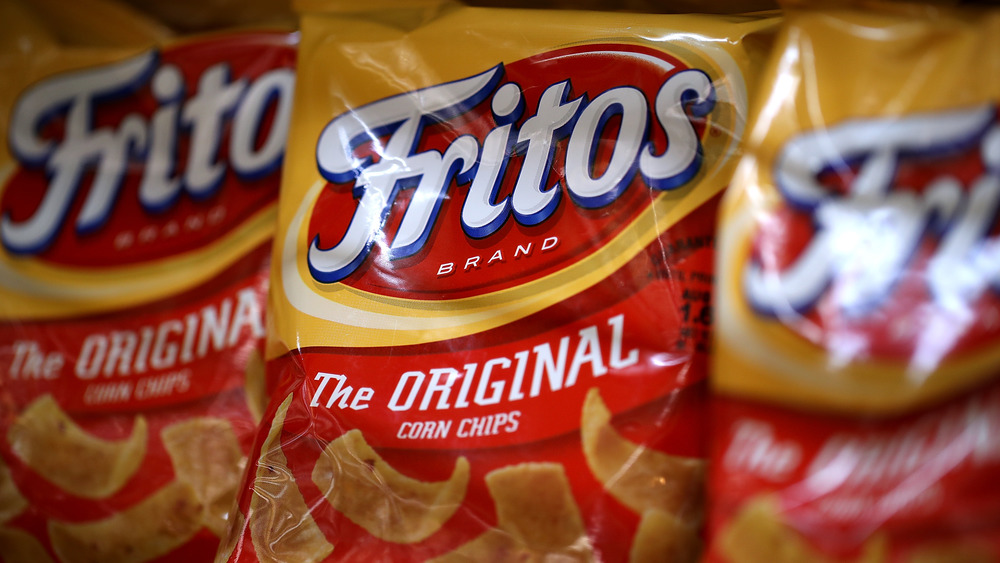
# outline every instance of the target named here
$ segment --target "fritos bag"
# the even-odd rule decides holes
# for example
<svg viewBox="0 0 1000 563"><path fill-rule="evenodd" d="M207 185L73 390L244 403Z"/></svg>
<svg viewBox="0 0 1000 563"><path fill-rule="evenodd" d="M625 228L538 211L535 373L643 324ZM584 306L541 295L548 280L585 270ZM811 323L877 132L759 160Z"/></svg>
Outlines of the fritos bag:
<svg viewBox="0 0 1000 563"><path fill-rule="evenodd" d="M774 18L641 15L472 8L451 2L304 2L298 83L282 190L270 292L268 374L274 388L238 502L238 525L217 560L235 562L564 560L696 560L700 551L705 463L704 401L716 204L736 158L750 84Z"/></svg>
<svg viewBox="0 0 1000 563"><path fill-rule="evenodd" d="M252 31L168 40L163 28L105 0L80 0L71 9L77 16L51 19L54 2L0 2L0 130L4 131L0 159L0 559L5 563L211 561L224 531L256 426L248 404L248 391L263 392L264 307L279 180L294 83L294 36L287 31Z"/></svg>
<svg viewBox="0 0 1000 563"><path fill-rule="evenodd" d="M998 208L1000 204L1000 79L1000 12L993 8L950 8L913 4L859 4L791 8L762 81L745 152L720 215L713 387L718 393L712 456L709 561L737 563L832 562L986 562L1000 560L1000 404Z"/></svg>

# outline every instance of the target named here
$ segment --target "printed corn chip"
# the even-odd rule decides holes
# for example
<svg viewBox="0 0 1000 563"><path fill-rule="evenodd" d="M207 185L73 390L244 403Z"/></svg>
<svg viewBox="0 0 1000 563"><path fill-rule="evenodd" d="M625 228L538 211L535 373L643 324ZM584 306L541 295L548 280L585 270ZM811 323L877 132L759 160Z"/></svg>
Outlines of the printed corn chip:
<svg viewBox="0 0 1000 563"><path fill-rule="evenodd" d="M612 495L634 511L640 514L650 509L660 510L683 518L693 523L700 522L704 514L703 491L705 476L705 461L671 456L628 441L611 426L611 414L601 398L598 389L591 389L587 395L581 417L581 437L586 458L590 469Z"/></svg>
<svg viewBox="0 0 1000 563"><path fill-rule="evenodd" d="M281 447L281 432L292 397L290 394L281 404L274 416L267 437L262 445L260 457L257 462L253 490L248 518L250 533L259 561L269 563L281 563L287 561L310 563L321 561L333 551L334 546L327 541L313 519L307 506L289 469Z"/></svg>
<svg viewBox="0 0 1000 563"><path fill-rule="evenodd" d="M887 561L887 547L883 536L872 537L865 545L863 551L856 559L842 560L825 555L806 541L796 531L782 523L776 499L768 497L762 497L752 501L742 508L738 515L722 534L719 541L726 556L734 563L882 563Z"/></svg>
<svg viewBox="0 0 1000 563"><path fill-rule="evenodd" d="M352 430L328 444L313 471L313 480L331 504L351 520L381 539L399 543L419 542L437 531L455 512L464 498L469 477L469 462L464 458L457 459L451 476L447 480L436 482L424 482L401 474L384 461L365 441L360 430Z"/></svg>
<svg viewBox="0 0 1000 563"><path fill-rule="evenodd" d="M486 483L496 508L498 527L491 529L449 553L433 559L433 563L457 563L463 561L489 561L493 562L516 561L534 562L551 561L592 561L594 556L582 520L563 467L554 463L526 463L500 468L487 474Z"/></svg>
<svg viewBox="0 0 1000 563"><path fill-rule="evenodd" d="M80 523L49 521L49 534L52 546L61 561L67 563L141 563L166 554L187 541L201 528L203 508L195 491L189 484L177 481L171 483L132 507L99 521Z"/></svg>
<svg viewBox="0 0 1000 563"><path fill-rule="evenodd" d="M162 440L171 458L177 480L191 484L205 509L205 525L215 534L221 537L225 531L228 513L231 509L246 460L230 423L223 419L207 417L197 417L173 424L161 432Z"/></svg>
<svg viewBox="0 0 1000 563"><path fill-rule="evenodd" d="M523 542L530 549L544 553L587 551L587 539L582 519L563 467L558 464L537 462L520 464L495 470L486 476L486 484L495 503L499 527Z"/></svg>
<svg viewBox="0 0 1000 563"><path fill-rule="evenodd" d="M51 395L45 395L36 400L22 412L8 430L7 437L13 451L28 466L69 493L88 498L101 498L109 496L119 489L131 478L142 462L146 449L147 429L144 417L136 416L130 436L122 440L107 440L91 435L79 427L59 406Z"/></svg>
<svg viewBox="0 0 1000 563"><path fill-rule="evenodd" d="M701 552L702 543L698 528L672 514L656 509L649 509L642 514L641 521L634 537L629 556L630 563L637 563L670 561L676 563L693 563L697 561Z"/></svg>

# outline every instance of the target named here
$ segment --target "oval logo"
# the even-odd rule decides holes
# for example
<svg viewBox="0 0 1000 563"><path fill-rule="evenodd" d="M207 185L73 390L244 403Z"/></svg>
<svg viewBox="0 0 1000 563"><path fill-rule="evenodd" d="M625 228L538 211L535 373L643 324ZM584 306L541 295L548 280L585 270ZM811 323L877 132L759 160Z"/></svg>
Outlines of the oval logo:
<svg viewBox="0 0 1000 563"><path fill-rule="evenodd" d="M430 300L456 299L484 294L534 281L586 258L623 232L650 206L659 193L689 190L702 165L703 143L716 100L712 77L660 51L632 45L591 45L558 50L486 70L477 75L376 101L333 118L322 132L316 146L316 166L326 184L313 202L307 221L308 252L304 252L313 281L320 284L342 283L379 295ZM405 271L406 284L397 281Z"/></svg>
<svg viewBox="0 0 1000 563"><path fill-rule="evenodd" d="M961 110L847 122L821 130L800 134L786 143L776 160L772 174L784 200L769 219L758 224L742 280L743 291L756 313L779 319L805 339L858 358L872 357L906 361L916 370L934 370L944 358L959 356L967 350L989 348L1000 333L1000 224L1000 132L996 106L988 105Z"/></svg>
<svg viewBox="0 0 1000 563"><path fill-rule="evenodd" d="M7 141L19 168L10 176L0 198L0 239L6 252L62 266L103 267L138 264L181 254L203 246L231 231L276 199L290 113L295 51L286 34L235 34L151 51L111 64L50 76L23 91L13 109Z"/></svg>

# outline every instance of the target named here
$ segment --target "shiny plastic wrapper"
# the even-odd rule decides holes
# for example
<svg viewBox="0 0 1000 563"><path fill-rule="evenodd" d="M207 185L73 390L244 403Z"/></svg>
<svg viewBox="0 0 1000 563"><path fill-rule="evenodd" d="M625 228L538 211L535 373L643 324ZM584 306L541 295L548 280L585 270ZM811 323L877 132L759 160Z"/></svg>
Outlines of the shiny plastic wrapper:
<svg viewBox="0 0 1000 563"><path fill-rule="evenodd" d="M776 19L476 8L450 2L303 2L297 87L283 179L270 289L267 373L271 399L249 461L248 481L238 494L239 516L217 561L697 561L704 517L706 368L717 203L737 161L748 101Z"/></svg>
<svg viewBox="0 0 1000 563"><path fill-rule="evenodd" d="M7 563L83 562L210 561L224 535L257 424L249 401L258 402L263 383L264 311L279 181L294 84L295 36L288 30L261 30L174 39L166 28L108 0L82 0L71 5L53 0L0 1L0 127L5 142L0 147L0 561Z"/></svg>
<svg viewBox="0 0 1000 563"><path fill-rule="evenodd" d="M1000 380L998 250L1000 195L1000 79L1000 12L996 8L950 7L901 3L841 2L790 7L761 82L743 156L721 210L717 257L716 328L712 381L715 392L710 479L709 562L986 562L1000 560Z"/></svg>

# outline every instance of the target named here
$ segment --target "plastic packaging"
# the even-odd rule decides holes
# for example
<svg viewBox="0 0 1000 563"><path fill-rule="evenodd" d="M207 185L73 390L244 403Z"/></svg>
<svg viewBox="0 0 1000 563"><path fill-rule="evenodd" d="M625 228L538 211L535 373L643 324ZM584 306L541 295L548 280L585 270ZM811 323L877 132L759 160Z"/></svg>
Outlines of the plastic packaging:
<svg viewBox="0 0 1000 563"><path fill-rule="evenodd" d="M448 1L351 3L303 2L299 76L282 189L269 304L268 373L272 397L250 457L249 480L239 493L237 525L217 561L326 561L697 560L704 509L706 363L716 206L737 157L747 101L775 19L472 8Z"/></svg>
<svg viewBox="0 0 1000 563"><path fill-rule="evenodd" d="M48 0L34 3L0 2L0 128L5 134L0 156L0 555L4 563L210 561L223 534L256 425L248 402L255 389L259 406L263 385L264 308L279 178L294 83L294 36L287 31L251 31L174 39L161 27L105 0L74 2L72 21Z"/></svg>
<svg viewBox="0 0 1000 563"><path fill-rule="evenodd" d="M1000 88L1000 12L993 8L960 8L900 3L842 3L791 7L761 82L746 148L721 213L717 274L713 424L709 561L738 563L810 561L857 562L996 561L1000 556L1000 389L998 348L997 213L1000 202L1000 130L997 113Z"/></svg>

